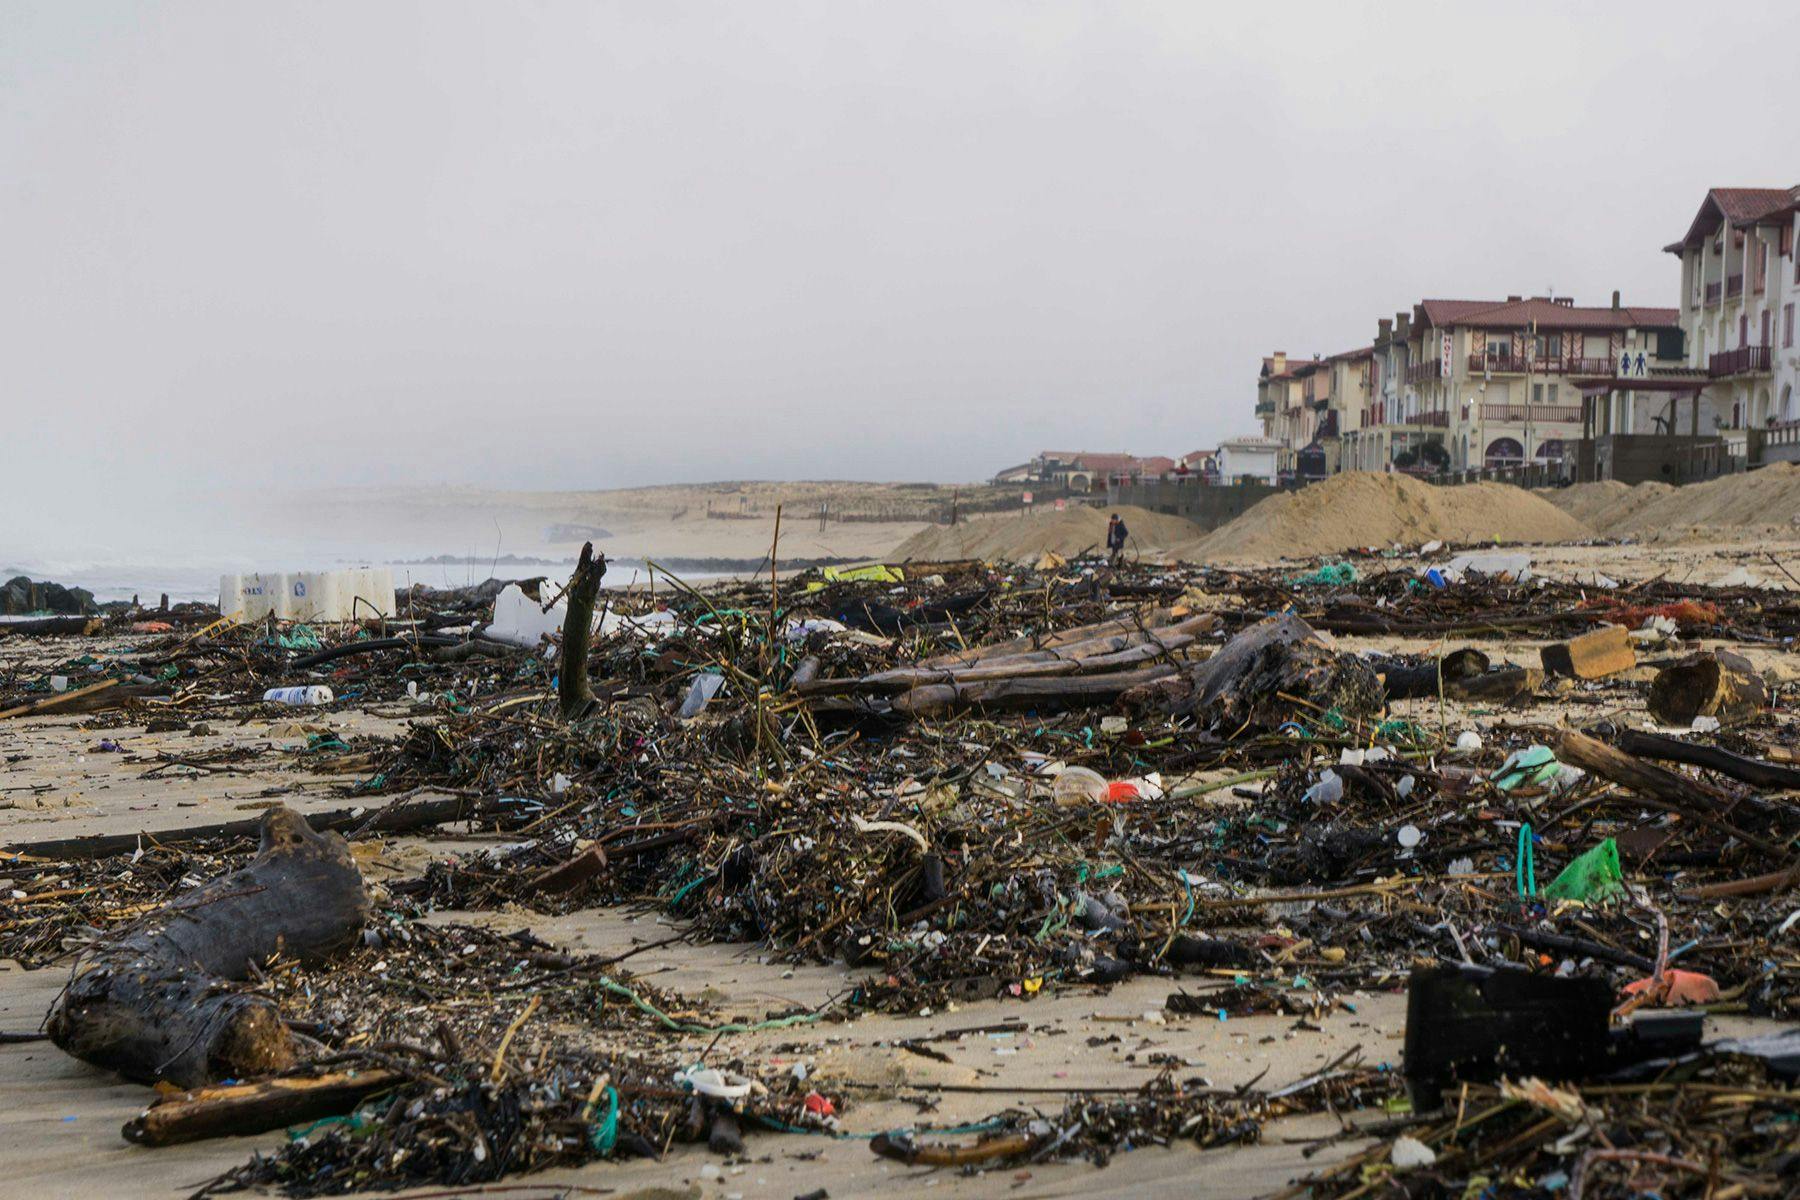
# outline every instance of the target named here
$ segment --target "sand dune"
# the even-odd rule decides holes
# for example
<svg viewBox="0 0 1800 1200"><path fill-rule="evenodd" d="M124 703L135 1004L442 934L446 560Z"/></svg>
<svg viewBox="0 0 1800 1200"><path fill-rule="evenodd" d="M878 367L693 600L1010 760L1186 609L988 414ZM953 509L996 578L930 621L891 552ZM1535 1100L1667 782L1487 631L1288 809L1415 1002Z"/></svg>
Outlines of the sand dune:
<svg viewBox="0 0 1800 1200"><path fill-rule="evenodd" d="M1487 483L1449 487L1424 483L1402 475L1349 472L1299 490L1269 497L1229 524L1197 540L1173 547L1173 553L1184 560L1253 562L1333 553L1358 548L1433 541L1468 542L1489 541L1543 543L1578 541L1594 535L1585 524L1531 492L1505 484Z"/></svg>

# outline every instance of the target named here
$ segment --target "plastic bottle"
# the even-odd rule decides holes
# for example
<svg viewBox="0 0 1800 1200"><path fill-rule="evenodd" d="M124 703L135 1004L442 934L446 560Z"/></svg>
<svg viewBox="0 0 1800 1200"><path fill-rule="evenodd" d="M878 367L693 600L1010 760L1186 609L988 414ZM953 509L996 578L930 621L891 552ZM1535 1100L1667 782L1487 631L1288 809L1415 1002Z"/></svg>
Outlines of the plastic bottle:
<svg viewBox="0 0 1800 1200"><path fill-rule="evenodd" d="M293 706L314 706L328 704L333 701L334 696L330 688L322 685L301 686L272 688L266 691L263 698L265 702L278 703Z"/></svg>

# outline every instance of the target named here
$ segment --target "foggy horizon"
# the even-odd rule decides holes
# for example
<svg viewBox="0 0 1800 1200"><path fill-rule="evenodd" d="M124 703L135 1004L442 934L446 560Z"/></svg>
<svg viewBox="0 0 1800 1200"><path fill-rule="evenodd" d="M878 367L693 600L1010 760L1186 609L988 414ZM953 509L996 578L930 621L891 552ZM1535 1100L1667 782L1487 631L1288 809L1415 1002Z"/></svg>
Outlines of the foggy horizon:
<svg viewBox="0 0 1800 1200"><path fill-rule="evenodd" d="M1739 76L1739 38L1701 36L1690 6L1462 8L1324 5L1223 14L1180 5L588 6L65 4L6 1L0 52L0 238L5 246L6 478L31 504L8 539L96 541L96 528L194 519L233 491L405 485L579 490L727 479L979 480L1046 447L1175 455L1253 431L1254 375L1264 353L1333 354L1370 341L1377 320L1426 297L1573 296L1578 303L1674 306L1680 265L1659 249L1682 234L1708 186L1796 183L1800 138L1791 119L1730 116L1706 97ZM1795 9L1769 4L1734 29L1800 34Z"/></svg>

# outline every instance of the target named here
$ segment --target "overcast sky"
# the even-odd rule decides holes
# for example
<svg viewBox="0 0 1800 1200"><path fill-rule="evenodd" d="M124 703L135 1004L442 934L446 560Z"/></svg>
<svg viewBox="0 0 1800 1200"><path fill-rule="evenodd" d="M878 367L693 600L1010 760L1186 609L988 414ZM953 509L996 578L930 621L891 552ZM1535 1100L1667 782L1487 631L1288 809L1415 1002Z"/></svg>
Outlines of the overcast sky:
<svg viewBox="0 0 1800 1200"><path fill-rule="evenodd" d="M144 486L412 482L584 487L723 478L975 479L1048 446L1178 454L1249 430L1259 355L1341 351L1372 337L1377 319L1426 296L1475 298L1555 290L1583 301L1675 304L1676 262L1658 249L1682 233L1709 186L1800 182L1800 123L1793 108L1800 7L1784 4L1277 4L719 3L0 3L0 458L10 507L43 487L141 495Z"/></svg>

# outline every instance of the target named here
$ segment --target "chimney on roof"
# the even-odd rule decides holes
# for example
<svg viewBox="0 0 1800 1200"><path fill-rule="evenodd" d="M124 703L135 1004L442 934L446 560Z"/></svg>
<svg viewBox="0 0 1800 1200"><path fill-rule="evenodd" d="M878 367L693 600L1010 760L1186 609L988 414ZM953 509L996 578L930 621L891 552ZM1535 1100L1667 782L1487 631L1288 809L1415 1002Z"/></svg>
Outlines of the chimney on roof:
<svg viewBox="0 0 1800 1200"><path fill-rule="evenodd" d="M1378 340L1385 341L1391 339L1393 327L1393 320L1388 318L1378 319Z"/></svg>
<svg viewBox="0 0 1800 1200"><path fill-rule="evenodd" d="M1287 362L1287 356L1285 351L1276 351L1272 356L1272 363L1273 373L1279 374L1285 371Z"/></svg>
<svg viewBox="0 0 1800 1200"><path fill-rule="evenodd" d="M1409 338L1411 330L1411 313L1401 312L1396 315L1396 336L1402 339Z"/></svg>
<svg viewBox="0 0 1800 1200"><path fill-rule="evenodd" d="M1621 294L1619 290L1613 290L1611 298L1611 307L1613 311L1618 311L1621 307Z"/></svg>
<svg viewBox="0 0 1800 1200"><path fill-rule="evenodd" d="M1574 307L1575 302L1573 297L1550 297L1551 303L1561 306L1570 308Z"/></svg>
<svg viewBox="0 0 1800 1200"><path fill-rule="evenodd" d="M1506 298L1508 303L1517 303L1522 302L1523 298L1521 295L1510 295Z"/></svg>

